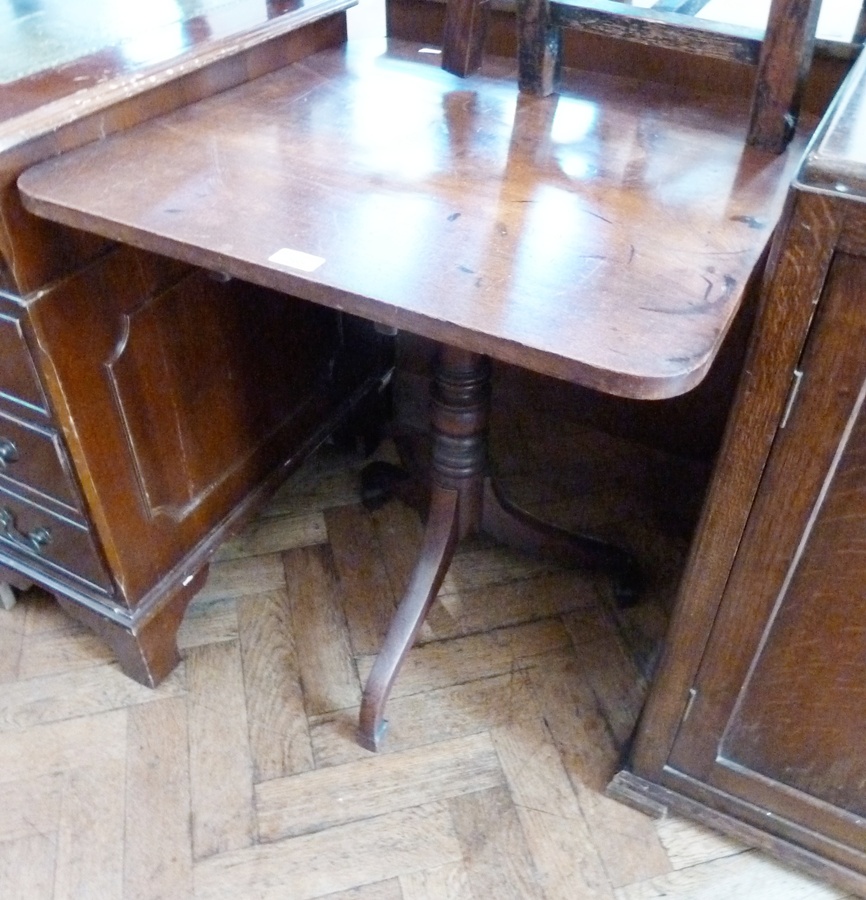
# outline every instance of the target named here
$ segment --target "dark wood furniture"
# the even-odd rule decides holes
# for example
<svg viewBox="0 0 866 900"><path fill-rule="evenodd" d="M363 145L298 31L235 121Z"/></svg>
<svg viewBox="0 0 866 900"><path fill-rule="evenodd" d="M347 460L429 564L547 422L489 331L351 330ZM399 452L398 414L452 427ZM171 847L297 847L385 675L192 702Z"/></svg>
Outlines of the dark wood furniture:
<svg viewBox="0 0 866 900"><path fill-rule="evenodd" d="M563 60L563 31L570 28L623 40L749 64L756 67L748 142L779 153L791 139L799 116L803 90L814 48L820 0L773 0L765 29L747 28L695 17L703 4L659 2L648 8L611 0L517 0L520 88L542 96L557 91ZM485 0L448 0L445 28L446 37L443 64L447 70L465 75L479 66L486 37L489 3Z"/></svg>
<svg viewBox="0 0 866 900"><path fill-rule="evenodd" d="M773 252L749 358L679 596L662 661L641 719L629 768L613 784L614 793L652 806L679 810L779 854L858 893L866 893L866 756L866 619L863 541L866 513L863 400L866 395L866 317L863 300L866 271L866 155L862 128L866 117L866 59L861 58L813 142L793 186Z"/></svg>
<svg viewBox="0 0 866 900"><path fill-rule="evenodd" d="M613 29L609 32L564 28L562 34L562 59L566 67L677 85L684 89L703 91L710 85L717 92L730 95L751 96L755 85L756 67L752 64L635 41L624 42ZM859 52L862 41L852 23L850 34L838 29L831 30L820 22L813 56L804 91L801 115L810 119L823 114ZM394 37L440 45L445 27L447 0L386 0L388 33ZM485 50L491 55L511 56L517 53L517 30L511 2L493 2L487 14Z"/></svg>
<svg viewBox="0 0 866 900"><path fill-rule="evenodd" d="M479 75L463 80L444 72L421 44L361 42L317 53L296 64L34 167L18 179L28 210L64 224L237 277L437 340L444 346L436 387L433 509L424 553L365 695L361 737L368 746L376 746L387 689L435 590L457 537L480 526L514 535L513 522L522 520L485 485L486 359L490 356L621 396L648 399L674 396L701 382L724 339L751 277L762 261L797 155L777 156L744 146L749 106L729 97L702 97L690 104L677 89L587 74L566 82L562 96L542 98L518 94L514 62L489 59Z"/></svg>
<svg viewBox="0 0 866 900"><path fill-rule="evenodd" d="M0 581L4 602L12 599L11 588L39 584L113 645L124 671L144 684L156 684L178 662L175 634L187 602L202 583L211 554L282 478L374 388L383 369L371 327L347 316L224 275L51 225L24 212L14 182L28 165L264 73L345 38L344 3L269 4L238 1L214 4L212 13L153 26L161 49L169 26L181 42L157 63L134 63L125 55L130 34L120 29L100 51L56 69L28 74L0 91L6 119L0 126ZM133 35L146 46L149 31Z"/></svg>
<svg viewBox="0 0 866 900"><path fill-rule="evenodd" d="M518 97L511 64L488 58L480 75L461 81L443 73L412 43L392 42L391 47L338 47L39 166L20 181L31 209L69 225L282 291L434 338L446 345L444 371L468 372L475 399L485 354L622 396L649 399L675 395L697 383L711 363L766 246L798 153L777 157L744 147L748 105L717 96L689 106L679 91L598 76L566 77L562 97ZM656 808L672 806L786 854L856 889L862 889L862 762L856 752L863 718L862 625L857 582L861 493L862 315L857 303L863 263L864 163L857 147L863 104L863 63L815 143L786 209L748 364L683 587L663 662L641 722L630 772L619 777L615 790ZM471 480L484 469L478 437L449 400L443 422L473 446ZM455 510L444 510L445 532L444 554L454 537Z"/></svg>

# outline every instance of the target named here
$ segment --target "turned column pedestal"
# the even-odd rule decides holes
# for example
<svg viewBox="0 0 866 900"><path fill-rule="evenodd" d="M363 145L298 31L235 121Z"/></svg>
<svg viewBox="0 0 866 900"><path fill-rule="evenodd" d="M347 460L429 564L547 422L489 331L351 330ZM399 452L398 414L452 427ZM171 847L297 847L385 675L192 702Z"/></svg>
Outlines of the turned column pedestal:
<svg viewBox="0 0 866 900"><path fill-rule="evenodd" d="M377 750L386 730L384 711L391 687L447 572L459 540L480 531L518 550L550 558L563 564L607 571L616 577L615 587L621 599L632 599L638 590L639 574L633 558L626 551L588 536L574 534L541 521L511 504L499 491L489 474L487 444L491 389L489 359L478 354L443 345L439 352L432 393L432 455L429 508L421 549L404 596L393 619L365 687L361 707L358 738L364 748Z"/></svg>

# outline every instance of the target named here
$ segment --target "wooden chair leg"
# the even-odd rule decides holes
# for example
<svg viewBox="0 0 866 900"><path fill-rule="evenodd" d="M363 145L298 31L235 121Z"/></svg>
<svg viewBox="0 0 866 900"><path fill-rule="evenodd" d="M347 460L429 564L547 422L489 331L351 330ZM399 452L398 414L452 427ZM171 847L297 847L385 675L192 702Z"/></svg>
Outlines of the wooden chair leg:
<svg viewBox="0 0 866 900"><path fill-rule="evenodd" d="M747 143L777 153L783 152L793 135L799 115L801 99L813 54L817 22L821 4L818 0L772 0L757 71Z"/></svg>
<svg viewBox="0 0 866 900"><path fill-rule="evenodd" d="M490 0L447 0L442 52L442 69L460 76L466 76L478 70L482 61L488 21Z"/></svg>
<svg viewBox="0 0 866 900"><path fill-rule="evenodd" d="M543 0L517 0L518 46L518 83L521 91L539 96L547 96L558 91L562 65L562 28L551 22L549 4Z"/></svg>
<svg viewBox="0 0 866 900"><path fill-rule="evenodd" d="M358 734L359 744L372 751L377 750L387 726L384 716L384 709L393 683L405 657L412 645L429 608L435 598L453 556L458 537L459 509L459 492L434 485L431 496L430 509L420 554L405 594L391 623L382 648L378 655L365 687L361 707Z"/></svg>

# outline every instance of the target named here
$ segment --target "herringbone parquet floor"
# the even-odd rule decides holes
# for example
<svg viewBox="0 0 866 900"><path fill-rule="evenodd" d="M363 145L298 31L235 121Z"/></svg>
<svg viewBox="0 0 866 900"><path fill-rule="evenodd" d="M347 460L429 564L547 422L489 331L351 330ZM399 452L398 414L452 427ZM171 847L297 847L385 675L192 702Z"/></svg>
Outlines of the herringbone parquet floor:
<svg viewBox="0 0 866 900"><path fill-rule="evenodd" d="M526 477L563 433L518 447L506 440L497 453L514 492L566 521L590 523L639 547L651 570L648 601L625 616L612 612L604 580L538 563L479 540L463 545L424 632L397 684L389 709L391 727L383 753L370 755L352 739L362 683L411 561L420 530L416 515L395 501L371 515L357 503L357 457L326 448L293 477L255 523L222 550L181 628L182 665L155 691L125 679L100 641L66 618L50 600L34 590L0 618L0 897L154 900L275 898L349 900L579 900L835 898L839 892L792 872L759 853L673 818L655 822L603 795L642 700L646 685L635 662L649 660L686 543L665 531L666 479L659 478L655 510L630 489L620 470L644 466L627 445L574 428L564 445L586 451L594 440L598 463L569 476Z"/></svg>

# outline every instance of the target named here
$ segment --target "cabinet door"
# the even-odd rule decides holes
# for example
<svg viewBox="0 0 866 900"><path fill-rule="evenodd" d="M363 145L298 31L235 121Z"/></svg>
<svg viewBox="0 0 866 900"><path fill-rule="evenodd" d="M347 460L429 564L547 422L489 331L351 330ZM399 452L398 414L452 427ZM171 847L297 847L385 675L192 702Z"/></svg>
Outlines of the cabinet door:
<svg viewBox="0 0 866 900"><path fill-rule="evenodd" d="M220 284L203 272L124 247L39 297L30 310L44 372L87 502L88 512L121 593L117 600L133 607L173 568L286 463L298 460L317 439L353 386L336 385L332 372L342 340L335 312L235 281ZM369 373L359 366L351 373L357 385Z"/></svg>
<svg viewBox="0 0 866 900"><path fill-rule="evenodd" d="M697 798L855 869L866 871L866 513L866 265L856 257L839 254L834 260L802 362L802 382L789 419L777 435L757 499L668 766L667 777Z"/></svg>

